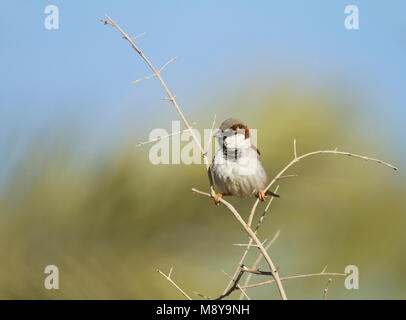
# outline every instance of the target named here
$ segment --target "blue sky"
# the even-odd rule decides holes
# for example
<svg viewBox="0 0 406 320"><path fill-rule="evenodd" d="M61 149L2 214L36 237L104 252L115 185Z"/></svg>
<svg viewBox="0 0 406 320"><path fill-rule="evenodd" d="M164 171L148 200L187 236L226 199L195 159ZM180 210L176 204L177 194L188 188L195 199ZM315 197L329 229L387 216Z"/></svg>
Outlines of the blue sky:
<svg viewBox="0 0 406 320"><path fill-rule="evenodd" d="M162 103L157 98L158 84L152 80L133 85L131 81L149 74L147 67L113 29L98 22L106 12L132 35L148 32L137 42L157 66L175 56L179 59L166 69L165 75L188 115L192 112L194 99L212 91L219 92L218 82L228 83L231 88L239 83L239 77L262 69L270 83L290 73L294 73L305 83L321 84L327 79L337 77L357 93L357 89L374 102L370 125L387 131L395 144L402 143L406 137L405 122L406 28L405 1L342 0L226 1L101 1L56 0L37 1L6 0L1 2L0 37L1 76L0 81L0 151L5 140L22 143L48 126L58 127L73 121L82 125L98 139L107 139L127 126L148 126L148 116L162 112ZM350 32L344 28L344 7L349 4L357 4L360 12L360 30ZM45 7L50 4L59 6L59 30L44 29Z"/></svg>

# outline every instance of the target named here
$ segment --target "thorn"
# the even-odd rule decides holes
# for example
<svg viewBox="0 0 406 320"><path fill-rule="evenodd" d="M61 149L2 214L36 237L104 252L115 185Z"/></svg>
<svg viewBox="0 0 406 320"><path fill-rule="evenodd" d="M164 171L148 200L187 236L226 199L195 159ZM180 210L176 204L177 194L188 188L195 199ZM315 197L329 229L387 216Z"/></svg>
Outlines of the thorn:
<svg viewBox="0 0 406 320"><path fill-rule="evenodd" d="M147 76L143 78L139 79L136 80L131 82L132 83L137 83L142 81L145 80L149 79L156 76L156 74L152 74L152 75Z"/></svg>
<svg viewBox="0 0 406 320"><path fill-rule="evenodd" d="M145 32L144 32L130 39L133 41L138 38L143 36L147 33Z"/></svg>
<svg viewBox="0 0 406 320"><path fill-rule="evenodd" d="M172 266L169 272L168 277L170 278L173 270L173 266Z"/></svg>
<svg viewBox="0 0 406 320"><path fill-rule="evenodd" d="M172 101L172 99L167 97L163 98L160 100ZM174 100L176 97L176 95L173 95Z"/></svg>
<svg viewBox="0 0 406 320"><path fill-rule="evenodd" d="M159 69L158 73L160 73L172 62L178 58L176 57L175 57L171 59L167 62Z"/></svg>

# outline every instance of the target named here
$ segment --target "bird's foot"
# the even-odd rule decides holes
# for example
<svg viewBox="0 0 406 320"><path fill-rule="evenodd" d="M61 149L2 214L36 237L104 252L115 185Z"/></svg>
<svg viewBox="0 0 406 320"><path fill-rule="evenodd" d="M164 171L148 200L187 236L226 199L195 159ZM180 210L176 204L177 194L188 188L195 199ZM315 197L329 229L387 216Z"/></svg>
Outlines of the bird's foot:
<svg viewBox="0 0 406 320"><path fill-rule="evenodd" d="M214 201L215 205L219 205L220 203L221 197L222 199L223 194L219 193L216 193L214 196Z"/></svg>
<svg viewBox="0 0 406 320"><path fill-rule="evenodd" d="M265 201L265 192L262 190L261 190L257 193L257 197L258 197L260 201Z"/></svg>

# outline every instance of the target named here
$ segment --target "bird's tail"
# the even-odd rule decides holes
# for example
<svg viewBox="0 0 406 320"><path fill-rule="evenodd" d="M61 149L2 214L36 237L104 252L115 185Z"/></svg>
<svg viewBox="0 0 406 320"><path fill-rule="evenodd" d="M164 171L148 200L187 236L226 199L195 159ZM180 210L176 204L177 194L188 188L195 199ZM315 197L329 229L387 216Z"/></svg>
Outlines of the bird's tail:
<svg viewBox="0 0 406 320"><path fill-rule="evenodd" d="M279 195L272 192L273 191L268 190L266 193L266 195L268 195L279 198L281 197Z"/></svg>

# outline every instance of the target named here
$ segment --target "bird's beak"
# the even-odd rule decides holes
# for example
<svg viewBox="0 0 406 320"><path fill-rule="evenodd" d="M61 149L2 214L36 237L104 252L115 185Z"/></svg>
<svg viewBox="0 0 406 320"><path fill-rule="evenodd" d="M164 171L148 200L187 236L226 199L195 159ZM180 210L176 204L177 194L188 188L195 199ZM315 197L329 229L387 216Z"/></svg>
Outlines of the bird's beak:
<svg viewBox="0 0 406 320"><path fill-rule="evenodd" d="M218 138L222 137L222 130L219 129L213 133L213 137Z"/></svg>

